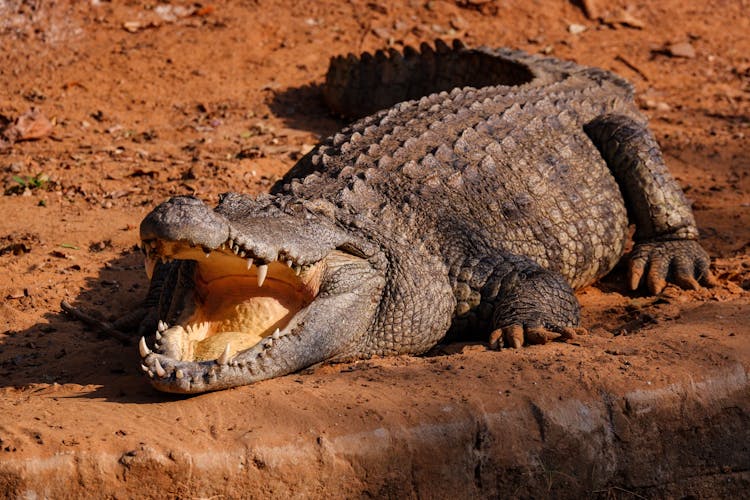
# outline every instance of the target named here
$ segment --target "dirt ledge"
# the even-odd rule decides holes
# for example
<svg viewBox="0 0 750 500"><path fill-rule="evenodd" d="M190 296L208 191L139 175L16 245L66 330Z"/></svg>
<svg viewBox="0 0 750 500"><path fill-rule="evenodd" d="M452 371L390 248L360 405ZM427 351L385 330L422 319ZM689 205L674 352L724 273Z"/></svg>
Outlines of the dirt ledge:
<svg viewBox="0 0 750 500"><path fill-rule="evenodd" d="M423 358L394 358L327 367L234 390L163 402L160 413L147 409L150 392L135 396L130 404L118 402L96 387L68 384L4 390L3 414L11 419L13 411L41 411L37 420L9 435L5 425L3 446L17 446L18 452L4 451L0 467L0 496L24 498L86 496L96 491L96 497L207 497L218 495L233 497L552 497L566 498L627 496L631 493L653 497L731 497L750 488L750 394L746 346L731 339L711 342L682 335L678 323L664 336L585 337L576 345L561 344L517 352L489 352L480 345L457 346L460 352ZM606 370L607 378L597 378L590 361L604 356L614 363L637 346L648 350L687 342L691 356L675 366L670 356L650 360L648 371ZM97 405L100 420L83 419L71 429L47 424L44 408L73 415L80 407ZM454 391L466 378L478 380L469 394ZM556 370L548 363L552 357L564 360L565 371ZM658 382L645 379L661 371L670 375ZM589 365L589 369L575 370L576 360ZM522 380L512 374L524 366ZM595 368L607 368L602 359Z"/></svg>

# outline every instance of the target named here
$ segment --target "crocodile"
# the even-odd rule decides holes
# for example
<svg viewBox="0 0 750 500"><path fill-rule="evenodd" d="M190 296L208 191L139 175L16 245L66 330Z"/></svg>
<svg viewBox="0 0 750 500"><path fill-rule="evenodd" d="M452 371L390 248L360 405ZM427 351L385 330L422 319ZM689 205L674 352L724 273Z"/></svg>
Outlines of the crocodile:
<svg viewBox="0 0 750 500"><path fill-rule="evenodd" d="M448 335L454 338L480 333L493 349L569 339L581 333L580 306L573 292L609 273L634 241L628 260L630 288L659 294L669 282L690 290L714 284L709 257L698 242L699 234L689 203L666 167L656 141L634 101L634 88L623 78L603 69L510 49L473 48L438 41L433 45L332 58L322 95L335 113L356 120L312 149L264 195L222 194L215 209L193 196L176 196L157 206L141 223L140 233L151 283L146 303L151 308L141 324L139 348L143 371L159 391L193 393L229 388L287 374L321 363L426 352Z"/></svg>

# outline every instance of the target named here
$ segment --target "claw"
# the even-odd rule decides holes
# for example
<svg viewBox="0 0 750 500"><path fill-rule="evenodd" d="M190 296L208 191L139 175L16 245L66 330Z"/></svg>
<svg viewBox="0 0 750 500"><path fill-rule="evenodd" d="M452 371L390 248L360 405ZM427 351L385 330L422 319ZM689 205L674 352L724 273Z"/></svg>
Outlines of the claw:
<svg viewBox="0 0 750 500"><path fill-rule="evenodd" d="M560 334L555 332L550 331L542 327L529 327L526 331L526 341L530 344L545 344L561 336Z"/></svg>
<svg viewBox="0 0 750 500"><path fill-rule="evenodd" d="M497 329L492 331L489 338L489 348L492 350L500 350L503 346L503 329Z"/></svg>
<svg viewBox="0 0 750 500"><path fill-rule="evenodd" d="M506 346L513 348L520 348L523 346L524 338L524 331L523 327L519 324L513 324L503 328L503 335Z"/></svg>
<svg viewBox="0 0 750 500"><path fill-rule="evenodd" d="M646 262L641 259L633 260L631 263L629 275L630 275L629 284L631 290L636 290L640 286L643 275L645 270L645 266Z"/></svg>
<svg viewBox="0 0 750 500"><path fill-rule="evenodd" d="M652 295L658 295L663 291L667 284L666 280L660 276L656 276L657 272L652 273L650 272L647 278L647 285L649 290Z"/></svg>

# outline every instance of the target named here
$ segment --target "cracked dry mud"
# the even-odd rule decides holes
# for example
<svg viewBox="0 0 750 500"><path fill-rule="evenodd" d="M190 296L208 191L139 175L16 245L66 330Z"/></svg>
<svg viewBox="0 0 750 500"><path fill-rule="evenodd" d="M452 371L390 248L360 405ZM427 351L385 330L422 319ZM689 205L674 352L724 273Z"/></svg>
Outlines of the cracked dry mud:
<svg viewBox="0 0 750 500"><path fill-rule="evenodd" d="M0 491L3 495L102 496L350 496L476 494L507 496L541 494L609 496L735 496L750 484L748 368L750 364L750 46L745 2L693 4L668 0L657 4L598 4L602 21L589 19L571 2L480 2L274 2L218 3L196 10L156 9L149 3L64 2L40 5L16 1L0 2L0 115L14 119L35 106L53 123L52 135L34 142L17 142L0 152L3 217L0 222ZM136 339L127 346L70 320L59 309L64 299L109 322L133 309L146 291L141 253L135 249L138 223L155 204L174 194L192 194L213 203L223 191L263 192L318 140L343 126L321 103L319 88L330 56L438 38L460 38L470 45L510 46L611 69L632 81L670 168L692 201L703 244L713 258L718 287L687 292L671 286L656 298L630 293L623 267L579 294L587 334L571 342L496 353L480 343L444 345L423 358L400 357L321 367L252 386L191 398L175 398L154 392L139 373Z"/></svg>

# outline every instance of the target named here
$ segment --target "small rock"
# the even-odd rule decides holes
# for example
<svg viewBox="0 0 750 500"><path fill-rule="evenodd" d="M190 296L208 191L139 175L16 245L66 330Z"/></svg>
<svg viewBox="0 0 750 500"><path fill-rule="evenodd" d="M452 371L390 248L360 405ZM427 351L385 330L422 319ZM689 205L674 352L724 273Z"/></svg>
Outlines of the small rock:
<svg viewBox="0 0 750 500"><path fill-rule="evenodd" d="M454 16L449 21L452 28L456 30L463 30L467 29L469 25L467 21L463 18L460 16Z"/></svg>
<svg viewBox="0 0 750 500"><path fill-rule="evenodd" d="M20 299L28 295L27 290L25 289L12 289L6 298L9 299Z"/></svg>
<svg viewBox="0 0 750 500"><path fill-rule="evenodd" d="M688 58L690 59L695 58L696 54L694 47L688 42L669 44L666 48L668 54L673 57Z"/></svg>
<svg viewBox="0 0 750 500"><path fill-rule="evenodd" d="M570 24L568 27L568 31L572 34L576 35L586 31L587 27L583 25L579 24Z"/></svg>
<svg viewBox="0 0 750 500"><path fill-rule="evenodd" d="M382 27L377 27L379 28L373 28L372 31L378 38L387 40L390 36L390 32L391 31L386 28Z"/></svg>
<svg viewBox="0 0 750 500"><path fill-rule="evenodd" d="M606 14L602 19L603 23L613 27L622 26L637 29L645 29L645 23L633 15L626 9L618 8Z"/></svg>
<svg viewBox="0 0 750 500"><path fill-rule="evenodd" d="M128 21L123 23L122 28L131 33L135 33L139 31L142 27L141 23L137 21Z"/></svg>

